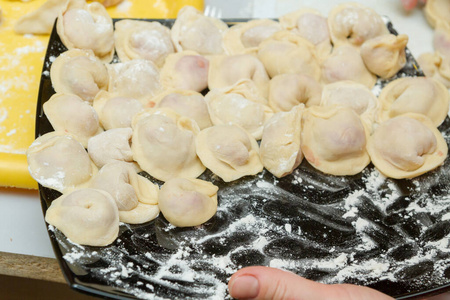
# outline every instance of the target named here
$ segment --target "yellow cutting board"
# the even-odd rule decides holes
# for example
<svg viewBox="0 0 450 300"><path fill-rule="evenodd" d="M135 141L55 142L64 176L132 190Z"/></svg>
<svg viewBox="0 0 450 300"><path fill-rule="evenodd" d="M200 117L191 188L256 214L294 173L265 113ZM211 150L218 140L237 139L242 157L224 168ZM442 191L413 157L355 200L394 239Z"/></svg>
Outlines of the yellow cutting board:
<svg viewBox="0 0 450 300"><path fill-rule="evenodd" d="M26 150L34 140L36 106L43 63L48 42L49 36L25 35L15 34L13 30L14 23L23 15L40 7L47 0L33 0L28 2L0 0L0 6L3 20L0 26L0 186L6 186L22 188L37 188L37 183L29 175L26 157ZM118 6L107 9L112 18L175 18L179 9L185 5L191 5L203 11L203 0L125 0Z"/></svg>

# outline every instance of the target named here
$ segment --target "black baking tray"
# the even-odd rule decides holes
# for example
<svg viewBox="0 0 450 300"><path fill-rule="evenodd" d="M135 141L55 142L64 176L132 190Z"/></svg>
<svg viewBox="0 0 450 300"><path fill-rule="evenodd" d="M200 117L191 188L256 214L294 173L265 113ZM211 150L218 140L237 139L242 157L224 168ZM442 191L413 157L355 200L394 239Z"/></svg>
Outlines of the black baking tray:
<svg viewBox="0 0 450 300"><path fill-rule="evenodd" d="M118 240L106 247L91 247L74 244L59 231L47 224L48 231L53 248L66 280L72 288L82 292L113 299L160 298L185 299L230 298L225 285L233 272L245 266L260 265L280 267L310 279L328 283L352 283L371 287L399 299L418 299L450 290L450 248L444 244L450 232L450 186L449 173L450 165L448 157L443 166L434 171L411 180L381 179L371 164L360 174L353 176L329 176L315 170L304 160L294 173L281 179L276 178L266 171L256 176L245 177L235 182L225 183L207 170L200 178L211 181L219 187L219 208L217 214L204 225L194 228L177 228L170 225L162 215L150 222L139 225L121 224ZM44 63L37 106L36 125L36 137L53 130L43 111L43 104L54 94L49 75L52 60L66 50L54 29L51 35ZM407 49L408 64L393 79L377 81L378 90L397 77L424 75ZM53 200L59 196L59 192L39 186L40 197L44 215ZM448 117L439 128L449 144L450 121ZM174 20L144 20L157 21L171 28ZM230 24L248 20L224 20ZM391 23L387 21L388 29L396 34Z"/></svg>

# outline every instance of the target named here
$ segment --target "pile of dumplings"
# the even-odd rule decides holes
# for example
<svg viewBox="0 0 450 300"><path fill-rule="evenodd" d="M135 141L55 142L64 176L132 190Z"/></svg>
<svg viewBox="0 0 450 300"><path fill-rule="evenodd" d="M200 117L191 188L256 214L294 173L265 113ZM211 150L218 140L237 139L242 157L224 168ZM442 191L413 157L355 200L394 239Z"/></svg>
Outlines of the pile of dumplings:
<svg viewBox="0 0 450 300"><path fill-rule="evenodd" d="M46 221L60 230L73 242L87 245L102 246L112 243L118 236L119 222L139 224L156 218L160 211L173 226L198 226L216 214L218 186L198 178L207 168L225 182L260 173L265 168L276 177L288 176L305 159L320 172L338 176L358 174L371 162L385 176L395 178L412 178L438 167L447 156L447 145L437 128L448 114L449 92L440 82L424 77L394 79L386 86L377 98L371 90L379 78L388 79L404 67L407 36L390 34L382 18L370 8L352 3L335 6L327 18L310 9L303 9L283 16L277 21L264 19L238 23L230 27L221 20L205 16L193 7L183 7L170 30L158 22L123 19L114 23L99 3L88 4L81 0L70 2L58 17L57 31L67 50L53 61L49 72L55 93L42 107L54 130L37 138L27 151L30 173L41 185L61 192L62 196L53 201L46 214ZM161 187L140 175L142 170L163 183ZM112 62L115 53L119 60Z"/></svg>

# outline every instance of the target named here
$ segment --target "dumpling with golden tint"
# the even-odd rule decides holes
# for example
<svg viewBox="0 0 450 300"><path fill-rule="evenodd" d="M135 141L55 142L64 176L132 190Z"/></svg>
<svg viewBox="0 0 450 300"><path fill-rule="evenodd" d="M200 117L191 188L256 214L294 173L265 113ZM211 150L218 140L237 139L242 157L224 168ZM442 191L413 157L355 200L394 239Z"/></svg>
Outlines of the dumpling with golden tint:
<svg viewBox="0 0 450 300"><path fill-rule="evenodd" d="M322 63L322 79L325 84L345 80L351 80L362 84L371 89L376 83L377 77L367 69L361 56L359 51L355 47L349 46L342 46L337 48L334 48L332 54Z"/></svg>
<svg viewBox="0 0 450 300"><path fill-rule="evenodd" d="M322 91L321 84L311 77L307 75L297 74L281 74L271 78L269 86L269 95L268 99L270 107L276 112L283 111L290 111L293 107L303 103L306 107L318 105L320 102Z"/></svg>
<svg viewBox="0 0 450 300"><path fill-rule="evenodd" d="M208 79L209 61L203 56L193 51L183 51L177 53L171 54L167 56L165 63L161 70L161 84L166 89L170 89L191 90L200 92L208 87Z"/></svg>
<svg viewBox="0 0 450 300"><path fill-rule="evenodd" d="M212 126L212 124L206 102L202 94L194 91L184 90L173 90L171 91L167 91L158 96L160 99L157 103L156 107L159 108L165 107L173 110L179 114L190 118L197 122L198 127L199 126L200 130L208 127Z"/></svg>
<svg viewBox="0 0 450 300"><path fill-rule="evenodd" d="M186 6L179 10L176 20L171 30L171 34L172 40L177 52L180 52L184 50L193 50L203 55L218 54L224 53L223 36L228 29L227 24L220 20L215 18L206 16L192 6Z"/></svg>
<svg viewBox="0 0 450 300"><path fill-rule="evenodd" d="M59 36L64 45L70 50L75 48L80 49L89 49L104 62L110 62L114 54L114 30L112 20L104 6L99 3L95 2L87 4L85 0L72 0L67 2L67 5L59 15L57 21L56 28Z"/></svg>
<svg viewBox="0 0 450 300"><path fill-rule="evenodd" d="M137 20L131 20L125 19L116 22L115 25L114 37L117 54L121 62L128 61L134 59L144 59L152 61L156 66L161 67L163 66L165 59L169 54L174 52L174 48L171 40L170 29L166 27L159 22L152 22Z"/></svg>
<svg viewBox="0 0 450 300"><path fill-rule="evenodd" d="M380 107L378 117L380 122L382 122L399 115L411 112L426 115L433 123L437 127L442 123L447 115L449 108L449 95L448 91L443 84L431 78L421 77L408 77L394 80L383 88L379 96Z"/></svg>
<svg viewBox="0 0 450 300"><path fill-rule="evenodd" d="M210 62L209 67L208 82L208 86L210 90L218 88L224 88L236 84L237 82L245 79L249 79L253 81L257 87L262 97L267 97L268 93L268 84L270 79L262 62L255 56L248 54L244 54L240 55L218 55L209 58Z"/></svg>
<svg viewBox="0 0 450 300"><path fill-rule="evenodd" d="M118 209L111 195L101 190L83 188L63 195L53 201L46 212L45 221L58 229L71 241L78 244L92 246L106 246L112 243L118 237L119 229L119 214Z"/></svg>
<svg viewBox="0 0 450 300"><path fill-rule="evenodd" d="M82 144L76 140L74 136L60 131L55 131L43 135L37 138L30 146L27 151L27 155L28 169L32 177L41 185L58 191L64 193L74 189L86 186L93 176L97 173L98 169L92 161Z"/></svg>
<svg viewBox="0 0 450 300"><path fill-rule="evenodd" d="M413 178L436 168L442 164L447 156L448 148L446 143L440 132L435 127L435 126L426 116L413 113L407 113L388 120L380 124L380 125L369 139L367 148L373 163L378 170L386 176L397 179L406 178Z"/></svg>
<svg viewBox="0 0 450 300"><path fill-rule="evenodd" d="M408 40L408 36L404 34L397 35L389 34L380 36L370 39L363 43L360 50L361 56L368 70L382 78L389 78L393 76L406 65L406 55L405 50Z"/></svg>
<svg viewBox="0 0 450 300"><path fill-rule="evenodd" d="M209 182L198 179L174 178L164 183L159 194L159 206L162 213L167 220L174 226L181 227L197 226L203 224L216 214L218 202L217 197L218 187Z"/></svg>
<svg viewBox="0 0 450 300"><path fill-rule="evenodd" d="M89 155L94 163L100 168L108 163L118 161L133 162L133 159L130 142L131 144L132 130L130 126L126 128L118 128L105 131L89 139L87 148Z"/></svg>
<svg viewBox="0 0 450 300"><path fill-rule="evenodd" d="M433 46L435 51L439 53L444 57L450 58L450 23L442 22L438 22L435 28L433 38Z"/></svg>
<svg viewBox="0 0 450 300"><path fill-rule="evenodd" d="M372 38L389 33L389 32L381 16L374 10L368 7L358 3L343 3L332 8L328 16L328 24L332 42L335 48L344 45L360 46L366 41Z"/></svg>
<svg viewBox="0 0 450 300"><path fill-rule="evenodd" d="M43 104L43 110L55 131L64 131L74 135L81 144L86 147L90 138L104 131L100 126L98 116L94 108L76 95L66 94L54 94L48 101Z"/></svg>
<svg viewBox="0 0 450 300"><path fill-rule="evenodd" d="M136 59L122 63L111 64L107 65L109 74L109 86L108 91L119 96L135 98L141 101L145 105L147 105L150 99L161 91L162 87L160 83L160 73L157 67L151 61L140 59Z"/></svg>
<svg viewBox="0 0 450 300"><path fill-rule="evenodd" d="M424 10L426 18L429 23L432 27L436 27L436 26L439 22L443 22L449 24L450 24L450 3L446 0L428 0L427 2Z"/></svg>
<svg viewBox="0 0 450 300"><path fill-rule="evenodd" d="M282 30L281 25L276 21L269 19L257 19L239 23L230 27L228 31L226 31L224 38L224 43L227 54L233 55L238 54L256 54L258 47L261 42L275 33Z"/></svg>
<svg viewBox="0 0 450 300"><path fill-rule="evenodd" d="M240 126L236 125L215 125L201 131L197 137L196 143L197 149L197 153L203 164L215 174L221 178L226 182L232 181L248 175L254 175L262 171L263 167L259 155L259 149L258 144L254 138Z"/></svg>
<svg viewBox="0 0 450 300"><path fill-rule="evenodd" d="M144 105L139 100L124 96L116 96L107 92L101 91L94 100L93 105L98 114L100 123L104 129L108 130L116 128L122 128L131 127L132 118L140 111L144 110Z"/></svg>
<svg viewBox="0 0 450 300"><path fill-rule="evenodd" d="M168 108L159 108L142 112L135 116L133 120L133 128L132 145L133 157L142 169L155 178L164 181L176 177L196 178L206 169L197 156L195 142L199 129L195 121L189 118L181 116Z"/></svg>
<svg viewBox="0 0 450 300"><path fill-rule="evenodd" d="M366 144L370 134L368 129L364 125L357 113L350 108L334 106L328 107L321 107L318 106L309 108L303 115L301 139L302 141L301 149L307 161L315 168L327 174L336 175L354 175L360 172L370 163L370 159L366 149Z"/></svg>
<svg viewBox="0 0 450 300"><path fill-rule="evenodd" d="M66 5L66 1L54 0L48 0L35 10L23 15L15 22L14 27L14 31L19 34L51 34L55 21L62 9L64 9Z"/></svg>
<svg viewBox="0 0 450 300"><path fill-rule="evenodd" d="M444 85L445 87L450 88L450 57L443 56L438 52L433 53L423 53L419 56L417 60L426 77L435 79Z"/></svg>
<svg viewBox="0 0 450 300"><path fill-rule="evenodd" d="M294 169L298 167L302 161L303 157L301 150L301 117L304 105L299 105L287 112L279 112L275 114L265 123L260 148L260 154L261 160L265 168L271 173L279 178L283 177L291 173Z"/></svg>
<svg viewBox="0 0 450 300"><path fill-rule="evenodd" d="M100 90L106 90L108 86L108 81L109 79L107 70L105 66L98 58L94 56L93 52L89 50L72 49L64 52L55 59L51 66L50 75L53 87L57 93L74 94L91 104L94 98Z"/></svg>
<svg viewBox="0 0 450 300"><path fill-rule="evenodd" d="M257 56L266 69L268 74L271 78L279 74L292 73L303 74L311 76L316 80L320 80L321 72L319 62L314 45L307 40L289 31L281 31L276 33L271 37L265 40L260 44Z"/></svg>

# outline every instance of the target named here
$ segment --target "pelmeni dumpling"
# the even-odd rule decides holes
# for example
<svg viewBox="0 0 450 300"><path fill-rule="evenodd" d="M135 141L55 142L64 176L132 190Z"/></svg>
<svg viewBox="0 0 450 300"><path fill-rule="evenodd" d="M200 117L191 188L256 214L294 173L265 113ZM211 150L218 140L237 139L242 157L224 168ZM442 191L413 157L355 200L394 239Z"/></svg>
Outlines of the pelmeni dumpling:
<svg viewBox="0 0 450 300"><path fill-rule="evenodd" d="M19 34L49 34L51 33L56 19L61 11L66 7L68 1L52 0L48 0L35 10L23 15L15 22L14 27L14 31Z"/></svg>
<svg viewBox="0 0 450 300"><path fill-rule="evenodd" d="M193 51L184 51L168 55L162 68L160 76L162 86L166 89L170 89L191 90L200 92L208 87L208 79L209 61L203 56Z"/></svg>
<svg viewBox="0 0 450 300"><path fill-rule="evenodd" d="M450 24L450 3L446 0L428 0L427 2L424 10L426 18L429 23L432 27L436 27L436 25L440 22L444 22L448 24Z"/></svg>
<svg viewBox="0 0 450 300"><path fill-rule="evenodd" d="M432 121L435 126L439 126L444 120L447 115L449 108L449 95L448 91L443 84L431 78L421 77L408 77L394 80L383 88L379 96L380 107L378 117L381 122L408 112L417 113L425 115Z"/></svg>
<svg viewBox="0 0 450 300"><path fill-rule="evenodd" d="M276 33L269 38L265 40L260 44L257 56L266 69L268 74L271 78L280 74L290 73L305 74L310 76L319 81L321 74L319 60L316 54L315 48L313 44L300 36L288 31L281 31Z"/></svg>
<svg viewBox="0 0 450 300"><path fill-rule="evenodd" d="M321 84L308 75L298 74L281 74L271 78L269 86L269 96L268 98L270 107L276 112L281 111L290 111L293 107L302 103L307 107L320 104L322 89Z"/></svg>
<svg viewBox="0 0 450 300"><path fill-rule="evenodd" d="M419 56L417 60L426 77L434 79L445 85L445 87L450 88L450 57L443 56L438 52L433 53L424 53Z"/></svg>
<svg viewBox="0 0 450 300"><path fill-rule="evenodd" d="M389 34L380 36L370 39L363 43L360 50L361 56L368 70L382 78L389 78L393 76L406 65L406 56L405 49L408 42L408 36L404 34L397 35Z"/></svg>
<svg viewBox="0 0 450 300"><path fill-rule="evenodd" d="M381 16L372 9L361 4L357 3L345 3L333 7L328 16L328 23L331 37L334 47L338 47L344 45L349 45L358 46L362 45L365 41L375 37L389 33L387 28Z"/></svg>
<svg viewBox="0 0 450 300"><path fill-rule="evenodd" d="M263 167L259 155L259 149L258 144L254 138L240 126L234 125L216 125L205 129L200 132L196 139L197 153L203 164L215 174L221 178L226 182L232 181L248 175L254 175L262 171Z"/></svg>
<svg viewBox="0 0 450 300"><path fill-rule="evenodd" d="M136 114L144 109L144 105L139 100L124 96L115 96L112 94L101 90L94 100L93 105L98 114L100 123L104 129L109 130L115 128L122 128L131 127L131 123L132 119Z"/></svg>
<svg viewBox="0 0 450 300"><path fill-rule="evenodd" d="M214 216L217 210L217 195L218 187L209 182L198 179L177 178L173 178L164 183L159 194L159 206L162 213L167 220L174 226L181 227L197 226L202 224Z"/></svg>
<svg viewBox="0 0 450 300"><path fill-rule="evenodd" d="M239 81L245 79L249 79L253 81L258 88L262 97L267 97L268 93L268 84L270 79L262 62L254 56L249 54L243 54L241 55L219 55L210 57L209 73L208 78L208 86L210 90L218 88L224 88L235 84Z"/></svg>
<svg viewBox="0 0 450 300"><path fill-rule="evenodd" d="M205 168L197 156L196 151L195 139L199 131L198 126L195 121L189 118L181 116L170 109L166 108L159 108L142 112L136 115L133 120L133 128L132 145L133 157L140 167L152 176L162 181L177 177L195 178L204 172Z"/></svg>
<svg viewBox="0 0 450 300"><path fill-rule="evenodd" d="M57 228L72 242L83 245L96 246L106 246L112 243L118 237L119 229L119 212L112 196L104 191L88 188L83 188L63 195L53 201L46 212L45 221Z"/></svg>
<svg viewBox="0 0 450 300"><path fill-rule="evenodd" d="M227 88L211 90L205 97L209 109L211 120L214 125L229 124L238 124L250 133L256 139L261 139L264 123L272 116L273 112L271 108L264 104L258 101L259 97L252 98L242 93L238 90L234 91L234 86L232 86ZM241 82L238 82L235 86L239 86Z"/></svg>
<svg viewBox="0 0 450 300"><path fill-rule="evenodd" d="M93 176L97 173L98 169L92 161L82 144L76 140L74 136L60 131L53 131L37 138L30 146L27 151L28 170L33 178L41 185L58 191L64 193L80 187L86 186Z"/></svg>
<svg viewBox="0 0 450 300"><path fill-rule="evenodd" d="M224 52L223 40L223 36L228 29L227 24L220 20L215 18L205 16L198 10L191 6L184 6L178 13L177 18L171 30L171 34L172 40L177 52L180 52L184 50L193 50L203 55L216 54L220 54Z"/></svg>
<svg viewBox="0 0 450 300"><path fill-rule="evenodd" d="M227 54L233 55L238 54L256 54L258 47L261 42L275 33L282 30L281 25L276 21L268 19L257 19L246 22L239 23L230 27L228 31L226 31L224 38L224 43Z"/></svg>
<svg viewBox="0 0 450 300"><path fill-rule="evenodd" d="M72 0L67 2L66 8L59 14L56 26L59 37L65 46L69 49L89 49L104 62L110 62L114 54L114 30L112 20L104 6L99 3L95 2L87 4L85 0Z"/></svg>
<svg viewBox="0 0 450 300"><path fill-rule="evenodd" d="M370 163L370 159L366 149L366 143L369 136L369 131L364 125L357 113L348 107L334 106L323 107L315 106L306 110L303 115L301 140L302 139L301 149L308 162L315 168L327 174L336 175L354 175L360 172Z"/></svg>
<svg viewBox="0 0 450 300"><path fill-rule="evenodd" d="M188 90L170 90L164 92L156 97L161 100L154 101L157 103L156 107L159 108L165 107L173 110L179 114L190 118L197 122L200 130L212 126L212 124L209 113L207 105L203 95L197 92Z"/></svg>
<svg viewBox="0 0 450 300"><path fill-rule="evenodd" d="M130 126L126 128L118 128L105 131L89 139L87 147L89 155L94 163L100 168L104 166L105 164L116 161L133 162L133 157L130 142L131 144L132 130Z"/></svg>
<svg viewBox="0 0 450 300"><path fill-rule="evenodd" d="M275 114L265 123L260 148L260 157L263 164L267 170L278 178L283 177L291 173L294 169L298 167L302 161L303 157L301 150L301 117L304 105L300 104L287 112L279 112Z"/></svg>
<svg viewBox="0 0 450 300"><path fill-rule="evenodd" d="M155 64L150 61L141 59L135 59L123 63L109 64L107 66L110 78L108 91L119 96L135 98L141 101L145 105L147 105L150 99L162 90L159 71Z"/></svg>
<svg viewBox="0 0 450 300"><path fill-rule="evenodd" d="M450 23L444 22L438 22L435 28L433 38L433 46L435 51L439 53L444 57L450 58Z"/></svg>
<svg viewBox="0 0 450 300"><path fill-rule="evenodd" d="M369 88L371 88L376 84L377 77L367 69L362 59L359 51L355 47L349 46L340 46L342 47L334 48L332 54L322 63L322 79L324 83L331 83L344 80L351 80L363 84Z"/></svg>
<svg viewBox="0 0 450 300"><path fill-rule="evenodd" d="M95 56L91 50L85 50L73 49L65 52L58 56L51 65L50 74L53 87L57 93L74 94L91 104L94 98L100 90L106 90L108 86L108 72L104 64Z"/></svg>
<svg viewBox="0 0 450 300"><path fill-rule="evenodd" d="M440 132L436 129L434 124L424 115L412 113L407 113L388 120L380 124L368 141L367 148L373 163L378 170L386 176L397 179L406 178L413 178L434 169L443 163L447 155L448 149L447 145Z"/></svg>
<svg viewBox="0 0 450 300"><path fill-rule="evenodd" d="M152 61L157 67L162 67L165 59L169 54L174 52L174 48L172 42L170 34L170 29L166 27L159 22L150 22L138 20L130 20L124 19L115 23L114 37L117 54L121 62L128 61L134 59L144 59Z"/></svg>

